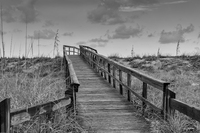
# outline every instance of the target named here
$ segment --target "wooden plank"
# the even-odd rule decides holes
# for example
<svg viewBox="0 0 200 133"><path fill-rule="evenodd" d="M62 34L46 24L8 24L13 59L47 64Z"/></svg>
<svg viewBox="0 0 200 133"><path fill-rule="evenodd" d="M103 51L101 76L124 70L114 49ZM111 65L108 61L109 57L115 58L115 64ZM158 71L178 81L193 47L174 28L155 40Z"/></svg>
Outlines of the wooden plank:
<svg viewBox="0 0 200 133"><path fill-rule="evenodd" d="M31 119L31 117L47 113L48 112L57 110L62 107L64 107L70 104L71 102L70 98L65 98L67 97L63 98L53 101L38 105L33 106L25 109L13 110L10 114L12 119L10 120L12 121L11 125L16 125L25 121L27 121Z"/></svg>
<svg viewBox="0 0 200 133"><path fill-rule="evenodd" d="M124 72L128 73L144 82L156 88L161 90L163 89L163 85L166 84L170 84L170 83L157 79L155 79L155 78L140 72L136 70L125 66L120 64L119 63L112 60L102 55L95 53L91 53L91 52L86 49L87 52L90 52L90 53L100 57L101 58L108 63L115 66L118 69L122 70Z"/></svg>
<svg viewBox="0 0 200 133"><path fill-rule="evenodd" d="M11 126L10 121L10 98L6 98L8 99L4 99L4 100L0 102L0 121L1 123L0 128L0 132L4 133L2 132L9 133L10 131L10 124Z"/></svg>
<svg viewBox="0 0 200 133"><path fill-rule="evenodd" d="M130 89L131 87L131 75L127 73L127 85ZM127 100L130 101L131 101L130 90L128 88L127 93Z"/></svg>
<svg viewBox="0 0 200 133"><path fill-rule="evenodd" d="M113 67L113 78L114 76L113 81L113 88L116 88L116 84L115 80L116 76L116 70L114 66Z"/></svg>
<svg viewBox="0 0 200 133"><path fill-rule="evenodd" d="M98 53L96 49L86 46L82 45L78 45L81 47L83 47L93 52Z"/></svg>
<svg viewBox="0 0 200 133"><path fill-rule="evenodd" d="M71 61L67 55L65 55L65 57L68 63L68 69L70 73L70 76L71 84L79 86L80 85L77 77L75 72Z"/></svg>
<svg viewBox="0 0 200 133"><path fill-rule="evenodd" d="M79 80L80 84L79 93L77 93L77 101L78 117L83 120L81 125L86 129L90 127L97 132L106 131L113 131L117 132L124 131L138 132L138 131L142 132L144 131L148 132L148 130L143 130L145 129L149 129L148 123L145 120L145 119L139 116L138 115L135 108L132 105L132 103L128 102L122 95L118 94L117 90L112 88L112 85L111 85L103 79L100 75L95 75L100 78L100 80L93 75L88 75L84 77L81 71L79 70L86 71L90 68L85 68L83 69L79 68L74 71L78 70L77 76L78 78L80 73L81 77ZM81 58L77 57L75 61L80 62L79 59L81 60ZM77 63L72 65L76 66L75 67L80 64ZM112 70L112 74L108 74L108 76L114 75ZM97 62L96 66L100 65ZM86 63L80 65L84 66ZM105 71L100 70L104 73ZM114 79L117 81L115 78Z"/></svg>
<svg viewBox="0 0 200 133"><path fill-rule="evenodd" d="M171 98L170 100L170 104L171 108L172 108L179 111L180 112L192 118L193 119L194 119L200 122L200 108L195 107L187 104L179 100Z"/></svg>
<svg viewBox="0 0 200 133"><path fill-rule="evenodd" d="M147 84L143 82L143 86L142 95L143 98L147 99ZM146 107L147 106L145 102L143 102L142 105L142 109L143 115L144 115Z"/></svg>
<svg viewBox="0 0 200 133"><path fill-rule="evenodd" d="M109 62L107 66L108 68L108 73L111 74L111 70ZM111 85L111 77L112 76L108 75L108 81Z"/></svg>
<svg viewBox="0 0 200 133"><path fill-rule="evenodd" d="M123 71L119 70L119 81L122 82L122 72ZM123 95L123 89L122 84L119 84L120 94Z"/></svg>

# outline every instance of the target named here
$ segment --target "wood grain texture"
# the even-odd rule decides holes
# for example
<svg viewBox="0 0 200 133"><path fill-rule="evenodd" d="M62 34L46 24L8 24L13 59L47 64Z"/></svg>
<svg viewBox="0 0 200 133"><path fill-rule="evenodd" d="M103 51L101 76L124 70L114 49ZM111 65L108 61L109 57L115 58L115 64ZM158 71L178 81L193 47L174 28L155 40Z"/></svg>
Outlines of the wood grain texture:
<svg viewBox="0 0 200 133"><path fill-rule="evenodd" d="M79 91L77 94L77 102L78 116L81 120L81 123L86 130L93 131L100 133L107 133L114 132L118 133L122 132L131 133L149 133L149 123L142 117L137 113L135 108L132 105L132 103L128 102L123 96L119 94L119 92L110 85L104 78L99 76L98 73L94 72L88 64L79 56L69 56L72 62L78 79L80 84Z"/></svg>
<svg viewBox="0 0 200 133"><path fill-rule="evenodd" d="M187 104L179 100L171 98L173 99L170 100L171 104L172 108L173 108L186 115L192 118L193 119L194 119L200 122L200 114L199 116L200 112L200 108L195 107Z"/></svg>

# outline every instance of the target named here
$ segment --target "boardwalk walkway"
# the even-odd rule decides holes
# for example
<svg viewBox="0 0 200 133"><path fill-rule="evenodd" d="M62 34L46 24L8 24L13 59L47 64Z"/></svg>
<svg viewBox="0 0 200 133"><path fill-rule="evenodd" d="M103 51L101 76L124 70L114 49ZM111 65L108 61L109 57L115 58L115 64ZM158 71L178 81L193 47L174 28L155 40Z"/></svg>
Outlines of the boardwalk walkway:
<svg viewBox="0 0 200 133"><path fill-rule="evenodd" d="M74 69L80 83L79 91L77 94L77 102L78 116L83 119L82 123L84 127L88 130L92 132L105 133L111 132L118 133L149 133L149 126L145 119L138 115L131 103L126 100L123 96L100 76L78 55L70 55L69 57L73 64Z"/></svg>

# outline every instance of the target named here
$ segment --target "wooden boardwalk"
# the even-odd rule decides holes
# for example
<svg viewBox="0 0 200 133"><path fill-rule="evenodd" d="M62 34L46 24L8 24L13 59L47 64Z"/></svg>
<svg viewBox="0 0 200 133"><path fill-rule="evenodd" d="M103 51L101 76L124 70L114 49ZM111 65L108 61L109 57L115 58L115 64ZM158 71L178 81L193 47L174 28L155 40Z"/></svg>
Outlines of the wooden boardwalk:
<svg viewBox="0 0 200 133"><path fill-rule="evenodd" d="M105 80L100 76L83 60L81 56L77 55L70 55L69 57L73 64L74 69L80 83L79 91L77 94L77 103L78 115L82 120L82 124L86 130L90 132L105 133L111 132L120 133L149 133L149 125L147 121L137 113L135 109L132 105L132 103L128 102L124 97Z"/></svg>

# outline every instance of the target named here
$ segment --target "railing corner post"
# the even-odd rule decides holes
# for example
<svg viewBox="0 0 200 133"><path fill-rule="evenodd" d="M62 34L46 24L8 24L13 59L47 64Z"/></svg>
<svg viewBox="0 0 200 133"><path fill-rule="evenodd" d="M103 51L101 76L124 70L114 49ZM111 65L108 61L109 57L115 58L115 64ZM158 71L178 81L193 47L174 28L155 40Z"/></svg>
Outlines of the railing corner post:
<svg viewBox="0 0 200 133"><path fill-rule="evenodd" d="M1 102L0 103L0 121L1 123L0 128L0 132L10 133L11 120L10 115L10 98L8 98L6 99Z"/></svg>

